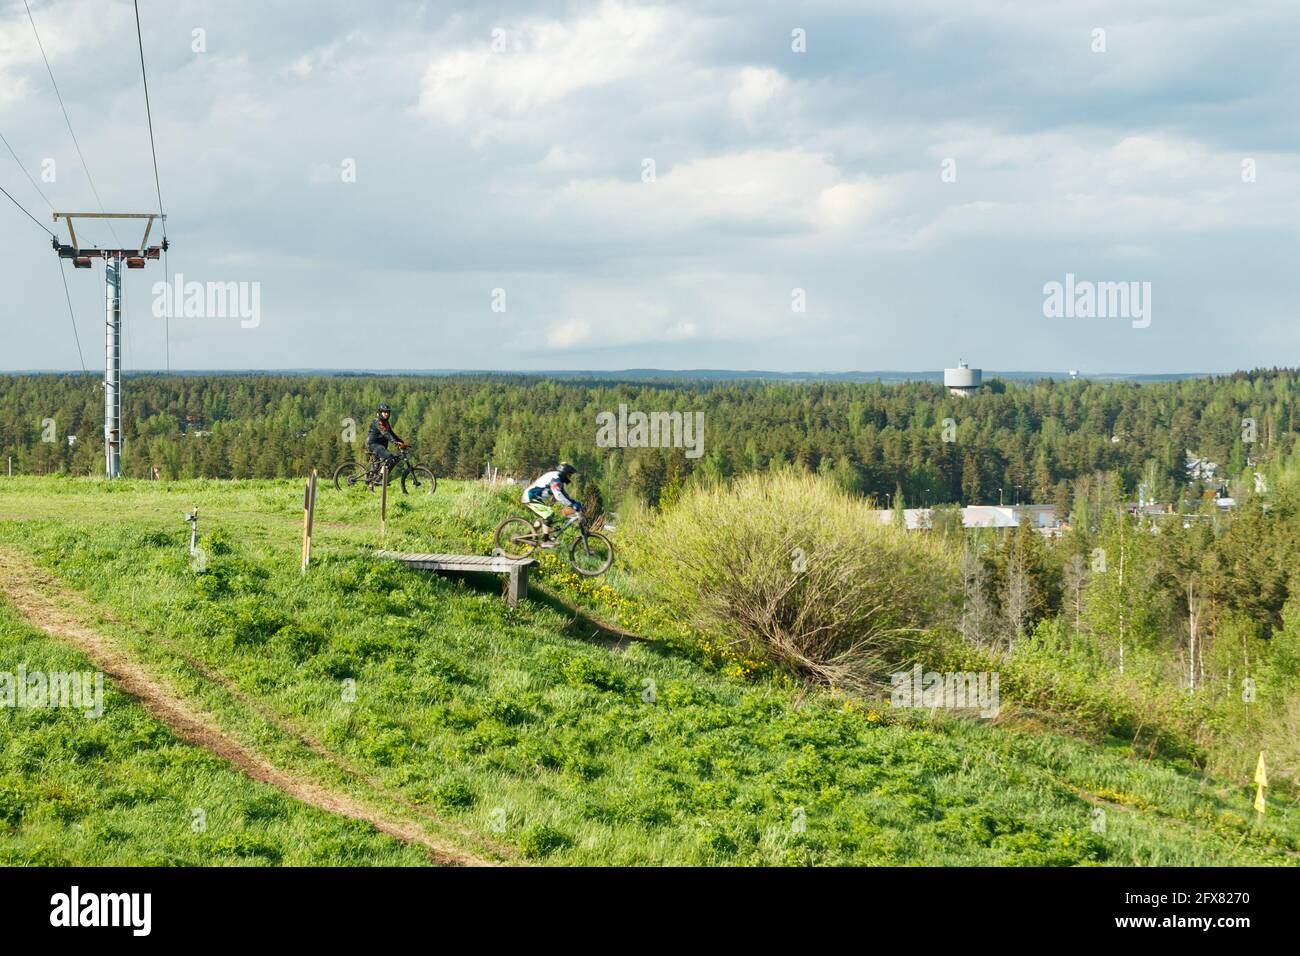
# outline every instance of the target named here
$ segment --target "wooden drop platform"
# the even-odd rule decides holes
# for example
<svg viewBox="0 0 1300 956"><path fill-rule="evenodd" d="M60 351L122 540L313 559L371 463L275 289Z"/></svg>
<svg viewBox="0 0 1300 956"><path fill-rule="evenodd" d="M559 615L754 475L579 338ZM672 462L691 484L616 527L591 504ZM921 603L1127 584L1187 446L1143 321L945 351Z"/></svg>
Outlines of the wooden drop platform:
<svg viewBox="0 0 1300 956"><path fill-rule="evenodd" d="M529 568L538 562L531 558L515 559L495 555L491 556L430 553L409 553L382 550L374 552L376 557L398 561L414 568L437 571L503 573L509 575L505 596L509 606L514 607L520 599L527 597Z"/></svg>

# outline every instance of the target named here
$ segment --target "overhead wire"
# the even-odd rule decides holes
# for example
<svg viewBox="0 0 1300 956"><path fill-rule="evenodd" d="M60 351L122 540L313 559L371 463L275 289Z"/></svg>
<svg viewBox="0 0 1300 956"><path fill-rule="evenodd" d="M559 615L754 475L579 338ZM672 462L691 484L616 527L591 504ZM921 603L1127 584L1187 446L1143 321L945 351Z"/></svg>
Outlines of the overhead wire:
<svg viewBox="0 0 1300 956"><path fill-rule="evenodd" d="M80 340L76 319L66 275L64 260L60 257L57 261L63 286L79 361L84 374L88 372ZM24 173L35 191L39 194L51 211L55 211L54 206L26 167L21 161L12 146L4 135L0 132L0 140L4 145L16 164Z"/></svg>
<svg viewBox="0 0 1300 956"><path fill-rule="evenodd" d="M166 287L170 289L170 278L166 218L161 194L160 179L157 157L156 144L153 127L147 73L145 62L138 0L134 0L134 5L137 36L151 152L160 219L163 236L163 256ZM170 372L170 308L164 311L165 327L165 346L166 368Z"/></svg>
<svg viewBox="0 0 1300 956"><path fill-rule="evenodd" d="M35 190L47 204L53 213L54 211L54 206L37 183L35 179L20 160L13 148L3 133L0 133L0 142L2 142Z"/></svg>
<svg viewBox="0 0 1300 956"><path fill-rule="evenodd" d="M63 286L79 361L84 374L88 372L79 336L79 332L66 275L64 260L60 257L57 261ZM9 152L15 163L24 173L35 190L47 204L52 212L56 211L52 203L21 161L12 146L4 135L0 132L0 140Z"/></svg>
<svg viewBox="0 0 1300 956"><path fill-rule="evenodd" d="M82 350L66 274L66 270L63 258L59 257L57 261L64 289L78 354L84 375L88 373Z"/></svg>
<svg viewBox="0 0 1300 956"><path fill-rule="evenodd" d="M49 235L52 239L56 238L54 233L37 219L15 198L4 188L0 185L0 193L3 193L11 202L40 228Z"/></svg>
<svg viewBox="0 0 1300 956"><path fill-rule="evenodd" d="M28 0L23 0L24 4L37 44L40 51L62 112L67 127L86 176L101 213L106 213L93 179L74 131L65 105L43 46ZM110 221L108 225L116 243L121 244Z"/></svg>
<svg viewBox="0 0 1300 956"><path fill-rule="evenodd" d="M167 230L157 157L156 140L153 125L138 0L133 0L149 137L159 215L163 236L163 253L165 276L170 286L170 272L167 254ZM42 41L28 0L23 0L30 24L69 133L94 197L101 213L106 211L72 124ZM59 266L77 349L83 372L87 371L81 346L64 265L60 258ZM9 142L0 133L0 139L33 187L54 213L54 206L28 170L21 162ZM22 212L56 242L58 238L9 192L0 185L0 191ZM165 316L165 367L170 371L170 309ZM128 352L131 348L129 331L123 322L123 331ZM107 222L115 242L121 244L111 223ZM101 263L105 270L108 263Z"/></svg>

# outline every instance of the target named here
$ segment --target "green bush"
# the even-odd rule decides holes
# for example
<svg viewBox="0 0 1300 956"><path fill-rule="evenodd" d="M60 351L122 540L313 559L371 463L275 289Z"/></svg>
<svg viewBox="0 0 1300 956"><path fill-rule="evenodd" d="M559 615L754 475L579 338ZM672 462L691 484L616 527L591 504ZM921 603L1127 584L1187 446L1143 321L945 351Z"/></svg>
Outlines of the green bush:
<svg viewBox="0 0 1300 956"><path fill-rule="evenodd" d="M457 779L449 779L438 784L431 789L430 798L435 805L444 809L462 809L473 805L477 801L477 796L471 787L461 780Z"/></svg>
<svg viewBox="0 0 1300 956"><path fill-rule="evenodd" d="M556 851L572 846L574 840L566 834L546 824L533 824L526 828L520 836L519 845L525 859L535 859L544 857Z"/></svg>
<svg viewBox="0 0 1300 956"><path fill-rule="evenodd" d="M200 545L209 556L222 556L234 552L234 538L230 532L218 527L200 537Z"/></svg>
<svg viewBox="0 0 1300 956"><path fill-rule="evenodd" d="M730 484L691 487L671 509L632 517L627 535L631 560L695 629L742 646L751 657L777 664L805 678L862 692L877 687L888 667L911 659L928 645L932 630L954 620L961 597L954 556L939 539L883 524L870 505L845 493L830 480L790 470L773 475L741 478Z"/></svg>
<svg viewBox="0 0 1300 956"><path fill-rule="evenodd" d="M22 820L26 807L26 800L18 790L13 788L0 786L0 824L7 826L17 826Z"/></svg>

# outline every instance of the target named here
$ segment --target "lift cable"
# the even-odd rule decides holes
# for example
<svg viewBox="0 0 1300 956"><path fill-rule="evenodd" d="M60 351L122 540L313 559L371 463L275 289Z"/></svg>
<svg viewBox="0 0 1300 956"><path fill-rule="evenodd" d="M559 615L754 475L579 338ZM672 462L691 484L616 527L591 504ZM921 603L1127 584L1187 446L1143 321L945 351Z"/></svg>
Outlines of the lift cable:
<svg viewBox="0 0 1300 956"><path fill-rule="evenodd" d="M163 237L163 256L166 285L170 289L170 275L168 259L167 225L161 193L160 180L152 118L146 67L143 46L138 0L134 0L134 4L138 44L149 134L159 212ZM170 308L164 312L165 326L165 346L166 368L170 373Z"/></svg>
<svg viewBox="0 0 1300 956"><path fill-rule="evenodd" d="M86 366L82 349L74 310L71 299L63 260L60 257L57 261L65 293L73 332L80 363L84 374L88 371ZM33 187L54 213L53 205L21 161L4 135L0 132L0 140L31 183ZM54 234L50 233L53 239Z"/></svg>
<svg viewBox="0 0 1300 956"><path fill-rule="evenodd" d="M65 120L66 124L92 191L102 214L106 212L92 177L71 123L70 118L55 79L52 69L40 38L28 0L23 0L36 40ZM110 221L108 225L115 242L120 242Z"/></svg>
<svg viewBox="0 0 1300 956"><path fill-rule="evenodd" d="M0 193L3 193L11 202L40 228L48 234L53 239L57 240L55 234L37 219L16 199L2 186L0 186Z"/></svg>
<svg viewBox="0 0 1300 956"><path fill-rule="evenodd" d="M47 204L53 213L54 207L50 201L26 167L21 161L7 139L0 132L0 142L2 142L18 166L23 172L35 190Z"/></svg>
<svg viewBox="0 0 1300 956"><path fill-rule="evenodd" d="M84 373L88 371L85 362L79 339L79 335L74 314L65 272L61 258L59 262L61 276L63 280L73 331L80 362ZM57 243L57 236L38 220L1 185L0 191L31 220Z"/></svg>
<svg viewBox="0 0 1300 956"><path fill-rule="evenodd" d="M152 119L146 68L145 63L139 14L138 0L135 0L135 12L138 44L142 73L142 77L150 142L160 217L164 212L161 191L156 149ZM164 238L166 235L166 221L164 217L161 222Z"/></svg>
<svg viewBox="0 0 1300 956"><path fill-rule="evenodd" d="M63 284L71 322L79 358L84 374L89 374L83 355L69 288L63 259L58 257L57 262Z"/></svg>

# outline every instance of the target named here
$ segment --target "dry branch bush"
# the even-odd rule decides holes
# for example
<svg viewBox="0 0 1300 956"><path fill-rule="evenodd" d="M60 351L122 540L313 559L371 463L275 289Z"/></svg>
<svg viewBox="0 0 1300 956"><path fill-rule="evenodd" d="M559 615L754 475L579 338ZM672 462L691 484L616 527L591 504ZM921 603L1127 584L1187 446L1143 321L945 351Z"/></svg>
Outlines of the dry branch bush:
<svg viewBox="0 0 1300 956"><path fill-rule="evenodd" d="M807 678L860 693L878 687L888 671L917 656L933 626L950 624L959 612L961 586L954 558L937 536L882 524L867 502L844 493L826 479L789 470L775 475L747 476L725 485L691 488L670 510L638 519L632 539L632 557L639 570L693 628L741 643L750 656L771 661Z"/></svg>
<svg viewBox="0 0 1300 956"><path fill-rule="evenodd" d="M996 610L990 597L990 584L988 571L976 548L968 543L963 549L959 565L963 590L963 604L960 621L960 631L965 640L978 647L991 648L997 640L998 623Z"/></svg>

